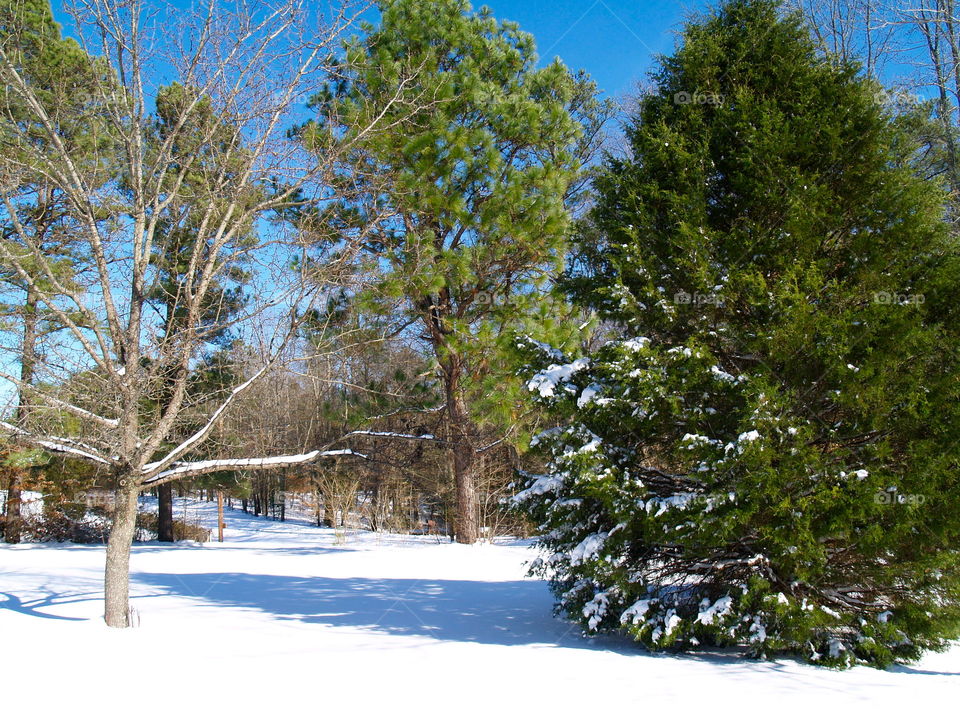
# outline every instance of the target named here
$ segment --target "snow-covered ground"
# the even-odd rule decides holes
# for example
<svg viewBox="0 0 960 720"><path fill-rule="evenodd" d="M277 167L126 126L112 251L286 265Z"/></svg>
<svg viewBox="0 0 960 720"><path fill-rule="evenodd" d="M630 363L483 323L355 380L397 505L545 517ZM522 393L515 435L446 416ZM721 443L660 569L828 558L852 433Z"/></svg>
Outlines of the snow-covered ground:
<svg viewBox="0 0 960 720"><path fill-rule="evenodd" d="M427 537L392 536L352 531L345 536L299 523L278 523L227 510L226 543L136 546L132 560L132 600L140 625L129 631L108 630L101 622L103 547L65 545L0 547L0 647L3 651L4 717L192 718L259 718L284 714L322 718L638 718L650 713L672 717L840 717L848 709L860 718L953 713L960 694L960 648L927 658L918 666L885 672L862 668L839 673L788 661L758 662L717 654L680 657L649 654L623 640L585 640L571 624L551 616L551 597L544 582L526 578L524 564L534 553L525 543L509 542L466 547ZM185 515L215 525L214 506L193 502Z"/></svg>

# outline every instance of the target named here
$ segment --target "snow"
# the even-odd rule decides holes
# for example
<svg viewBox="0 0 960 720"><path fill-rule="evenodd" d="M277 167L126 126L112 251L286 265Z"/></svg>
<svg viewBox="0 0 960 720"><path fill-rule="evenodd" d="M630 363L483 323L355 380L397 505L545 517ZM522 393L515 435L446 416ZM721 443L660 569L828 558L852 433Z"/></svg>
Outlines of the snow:
<svg viewBox="0 0 960 720"><path fill-rule="evenodd" d="M636 352L649 346L650 342L650 339L644 336L639 336L634 338L623 341L622 345L629 350Z"/></svg>
<svg viewBox="0 0 960 720"><path fill-rule="evenodd" d="M431 434L415 435L402 433L383 431L358 430L348 433L348 435L356 435L384 437L419 440L436 440L435 436Z"/></svg>
<svg viewBox="0 0 960 720"><path fill-rule="evenodd" d="M593 599L584 606L583 611L583 615L588 621L588 626L591 630L595 630L605 615L609 601L608 593L604 592L600 592L595 595Z"/></svg>
<svg viewBox="0 0 960 720"><path fill-rule="evenodd" d="M681 621L681 617L672 608L667 611L664 621L664 631L665 635L670 635L672 632Z"/></svg>
<svg viewBox="0 0 960 720"><path fill-rule="evenodd" d="M542 397L554 397L557 385L565 383L577 372L589 367L589 361L583 357L570 363L560 365L552 364L545 370L533 376L527 385L528 391L538 393Z"/></svg>
<svg viewBox="0 0 960 720"><path fill-rule="evenodd" d="M261 469L275 467L284 467L308 463L323 457L342 456L350 456L366 458L366 456L349 449L325 450L316 450L302 454L256 458L235 458L176 463L169 469L155 475L144 482L144 484L154 483L169 477L174 477L196 475L220 469L253 468Z"/></svg>
<svg viewBox="0 0 960 720"><path fill-rule="evenodd" d="M225 413L235 399L251 386L271 368L272 363L265 363L260 369L244 382L233 388L230 394L209 417L206 424L172 450L163 458L159 461L146 464L141 468L142 472L149 474L154 470L162 467L182 456L192 447L204 439L218 422L221 415Z"/></svg>
<svg viewBox="0 0 960 720"><path fill-rule="evenodd" d="M687 449L691 449L701 445L714 445L718 442L713 440L706 436L698 434L685 433L679 443Z"/></svg>
<svg viewBox="0 0 960 720"><path fill-rule="evenodd" d="M631 622L635 625L641 624L649 610L651 603L650 599L643 599L636 602L628 608L624 612L621 616L621 623Z"/></svg>
<svg viewBox="0 0 960 720"><path fill-rule="evenodd" d="M732 383L736 382L736 377L731 374L720 369L717 365L713 365L710 370L715 377L720 380L724 382Z"/></svg>
<svg viewBox="0 0 960 720"><path fill-rule="evenodd" d="M841 656L846 650L843 642L838 639L834 638L830 640L829 645L828 653L831 658L836 658Z"/></svg>
<svg viewBox="0 0 960 720"><path fill-rule="evenodd" d="M609 533L603 532L590 534L570 551L569 560L571 566L579 565L589 561L596 557L602 548Z"/></svg>
<svg viewBox="0 0 960 720"><path fill-rule="evenodd" d="M526 344L532 345L551 358L558 361L562 359L563 355L561 351L545 343L536 340L528 336L524 336L518 343L518 348L523 349ZM581 327L581 329L589 324L590 321L586 321Z"/></svg>
<svg viewBox="0 0 960 720"><path fill-rule="evenodd" d="M43 497L40 492L23 490L20 497L21 503L20 511L22 516L27 517L35 517L42 514L44 505ZM0 490L0 507L4 506L8 498L8 490Z"/></svg>
<svg viewBox="0 0 960 720"><path fill-rule="evenodd" d="M766 627L762 623L759 617L755 617L749 629L751 636L748 641L751 643L761 643L765 641L767 637Z"/></svg>
<svg viewBox="0 0 960 720"><path fill-rule="evenodd" d="M706 625L711 625L717 617L722 617L729 612L732 602L732 598L728 596L724 596L711 605L707 599L701 600L701 607L696 622Z"/></svg>
<svg viewBox="0 0 960 720"><path fill-rule="evenodd" d="M651 498L644 503L642 502L645 512L650 513L654 513L654 517L658 517L671 509L686 509L690 503L700 497L699 493L681 493L670 496L664 497L655 497Z"/></svg>
<svg viewBox="0 0 960 720"><path fill-rule="evenodd" d="M577 407L580 408L584 407L590 404L600 391L603 390L597 383L591 383L586 387L585 387L577 400Z"/></svg>
<svg viewBox="0 0 960 720"><path fill-rule="evenodd" d="M73 439L54 436L46 437L37 437L24 430L4 421L0 421L0 428L10 432L13 436L26 438L28 443L57 453L63 453L85 458L104 465L110 465L109 461L97 453L97 449Z"/></svg>
<svg viewBox="0 0 960 720"><path fill-rule="evenodd" d="M101 623L103 547L63 545L0 546L0 629L10 660L4 672L8 716L85 717L92 712L107 720L140 720L174 716L242 719L265 717L416 718L438 714L463 719L502 717L627 717L642 711L672 717L807 717L938 715L954 704L960 684L960 648L925 658L916 668L828 670L790 660L750 661L725 652L701 651L691 655L651 654L623 638L583 638L574 624L551 616L553 600L545 581L525 577L526 564L537 556L527 542L504 540L468 547L427 536L382 535L354 530L343 532L254 518L228 509L225 543L138 544L132 553L132 600L140 625L128 631L109 630ZM214 526L215 505L191 502L186 517ZM633 612L641 618L646 610L639 602ZM177 499L176 516L185 512Z"/></svg>
<svg viewBox="0 0 960 720"><path fill-rule="evenodd" d="M513 504L518 504L526 501L532 496L542 495L549 492L553 492L560 488L563 482L561 476L545 474L541 475L533 476L534 482L527 488L519 492L510 499Z"/></svg>

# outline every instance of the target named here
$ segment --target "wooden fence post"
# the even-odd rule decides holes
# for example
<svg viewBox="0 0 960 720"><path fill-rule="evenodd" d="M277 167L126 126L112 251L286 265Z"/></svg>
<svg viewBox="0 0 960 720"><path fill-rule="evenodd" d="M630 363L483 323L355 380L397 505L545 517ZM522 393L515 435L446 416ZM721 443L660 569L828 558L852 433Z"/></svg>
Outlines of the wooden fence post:
<svg viewBox="0 0 960 720"><path fill-rule="evenodd" d="M223 491L218 489L217 492L218 527L218 542L223 542L224 517L223 512Z"/></svg>

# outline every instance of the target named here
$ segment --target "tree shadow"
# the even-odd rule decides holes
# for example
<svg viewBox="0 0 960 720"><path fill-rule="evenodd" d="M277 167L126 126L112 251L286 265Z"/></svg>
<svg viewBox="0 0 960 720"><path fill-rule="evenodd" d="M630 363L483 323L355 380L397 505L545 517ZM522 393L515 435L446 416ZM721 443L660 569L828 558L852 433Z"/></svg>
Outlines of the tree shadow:
<svg viewBox="0 0 960 720"><path fill-rule="evenodd" d="M347 546L324 546L316 544L290 545L275 547L252 548L248 545L238 546L234 541L221 544L214 540L203 543L188 541L180 541L168 543L152 540L143 542L137 541L131 545L132 554L159 553L161 552L215 550L226 553L241 551L245 553L259 553L273 555L316 555L355 552L362 548ZM53 550L77 553L88 552L103 553L107 547L105 543L49 543L25 543L3 547L3 551L24 552L32 550Z"/></svg>
<svg viewBox="0 0 960 720"><path fill-rule="evenodd" d="M935 676L956 677L960 677L960 672L943 671L922 669L900 664L894 664L885 669L890 672L904 674Z"/></svg>
<svg viewBox="0 0 960 720"><path fill-rule="evenodd" d="M73 618L42 611L38 608L47 608L79 602L91 601L91 593L48 593L42 597L31 600L25 601L15 594L8 591L0 591L0 610L7 610L34 617L45 619L85 622L87 618Z"/></svg>
<svg viewBox="0 0 960 720"><path fill-rule="evenodd" d="M439 640L504 645L542 645L602 649L632 654L643 653L639 647L622 638L582 638L576 625L552 616L549 594L541 582L533 581L479 581L408 578L404 579L303 577L229 573L173 574L155 573L136 573L133 580L172 593L189 595L217 605L258 609L280 619L338 627L361 628L390 634L429 637Z"/></svg>
<svg viewBox="0 0 960 720"><path fill-rule="evenodd" d="M484 581L410 578L396 579L354 577L344 578L282 576L239 573L208 573L190 574L136 573L135 580L165 592L191 596L213 604L259 610L281 619L346 628L360 628L397 635L431 637L437 640L502 645L539 645L607 651L630 656L656 656L668 661L692 661L727 667L730 672L748 672L757 666L792 675L807 665L801 659L785 657L769 660L749 660L741 654L742 648L707 648L695 653L652 653L624 636L584 637L575 623L553 616L550 594L540 581ZM919 669L896 664L888 669L894 672L957 677L960 673Z"/></svg>
<svg viewBox="0 0 960 720"><path fill-rule="evenodd" d="M296 556L333 554L358 552L360 548L344 546L323 546L311 545L271 547L252 549L248 546L232 548L228 547L219 547L215 542L210 544L215 548L225 552L229 552L234 549L249 553L260 554L270 556L285 555Z"/></svg>

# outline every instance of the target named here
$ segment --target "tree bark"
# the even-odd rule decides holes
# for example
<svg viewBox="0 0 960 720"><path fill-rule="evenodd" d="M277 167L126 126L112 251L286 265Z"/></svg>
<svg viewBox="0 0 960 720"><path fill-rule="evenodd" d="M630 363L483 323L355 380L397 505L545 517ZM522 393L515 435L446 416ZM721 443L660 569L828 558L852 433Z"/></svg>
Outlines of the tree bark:
<svg viewBox="0 0 960 720"><path fill-rule="evenodd" d="M222 490L217 490L218 530L218 542L223 542L224 517L223 504L223 494Z"/></svg>
<svg viewBox="0 0 960 720"><path fill-rule="evenodd" d="M22 517L21 513L22 495L22 482L24 471L19 468L10 468L9 473L9 480L4 527L4 539L6 543L15 544L21 542Z"/></svg>
<svg viewBox="0 0 960 720"><path fill-rule="evenodd" d="M333 503L330 498L329 494L324 494L323 499L323 509L324 525L330 528L334 528L337 526L336 519L336 514Z"/></svg>
<svg viewBox="0 0 960 720"><path fill-rule="evenodd" d="M106 551L105 586L105 622L109 627L126 628L130 626L129 581L129 564L131 548L135 532L139 487L135 477L122 477L115 493L115 504L113 524Z"/></svg>
<svg viewBox="0 0 960 720"><path fill-rule="evenodd" d="M374 483L372 494L370 519L372 531L377 532L382 530L381 521L380 523L382 510L381 505L380 488L381 484L379 481Z"/></svg>
<svg viewBox="0 0 960 720"><path fill-rule="evenodd" d="M37 299L37 292L28 288L22 312L24 332L21 348L21 357L20 380L23 388L33 384L34 369L36 362L37 324L38 320ZM20 468L11 468L8 487L6 514L4 525L4 540L10 544L18 544L21 540L22 518L22 494L25 471ZM18 405L14 416L17 421L23 416L23 391L21 388L18 392Z"/></svg>
<svg viewBox="0 0 960 720"><path fill-rule="evenodd" d="M174 542L173 493L172 484L168 482L160 485L158 489L158 541L163 542Z"/></svg>
<svg viewBox="0 0 960 720"><path fill-rule="evenodd" d="M476 478L476 453L470 439L470 421L466 405L459 387L459 372L457 366L448 374L446 386L451 449L456 498L455 539L460 544L472 544L476 542L478 533Z"/></svg>

